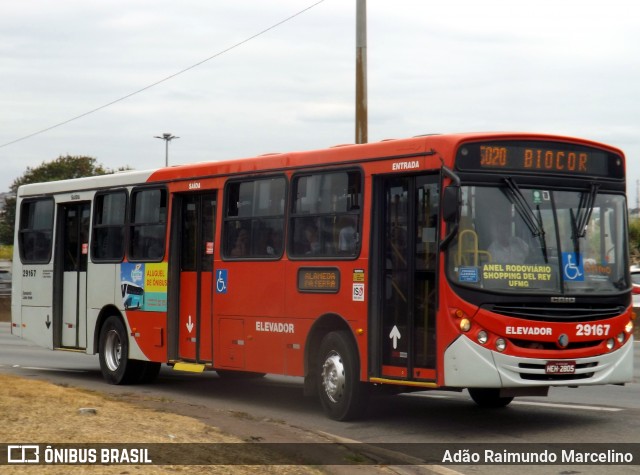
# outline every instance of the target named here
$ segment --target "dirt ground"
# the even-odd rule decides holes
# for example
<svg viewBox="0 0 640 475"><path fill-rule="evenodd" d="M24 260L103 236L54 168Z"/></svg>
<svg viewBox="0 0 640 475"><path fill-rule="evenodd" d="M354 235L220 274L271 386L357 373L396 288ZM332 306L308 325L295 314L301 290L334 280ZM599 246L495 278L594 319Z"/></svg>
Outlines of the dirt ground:
<svg viewBox="0 0 640 475"><path fill-rule="evenodd" d="M0 443L137 443L242 443L246 440L226 434L214 425L206 424L195 418L155 410L147 406L161 405L149 400L140 405L121 401L85 390L59 386L42 381L20 378L12 375L0 374ZM59 475L89 473L99 475L113 474L117 475L194 474L224 473L243 474L263 473L294 474L324 473L314 467L291 465L270 465L267 457L264 465L246 466L166 466L132 465L110 466L103 465L81 466L60 465L56 466L0 466L1 474L36 474ZM10 298L0 298L0 322L10 321ZM96 409L82 414L80 409Z"/></svg>
<svg viewBox="0 0 640 475"><path fill-rule="evenodd" d="M173 443L245 444L258 465L245 466L237 465L230 466L216 465L199 466L189 465L126 465L114 466L100 465L0 466L0 474L37 474L58 475L91 473L96 475L197 474L221 473L236 474L271 473L275 474L366 473L389 473L388 469L371 465L334 467L330 469L296 464L278 465L270 464L268 452L254 457L254 450L246 442L332 442L322 436L306 432L282 421L254 420L251 415L221 410L203 415L201 408L173 404L169 401L129 392L118 397L38 380L0 373L0 448L6 449L6 444L116 443L120 444ZM10 321L10 299L0 298L0 322ZM172 412L168 412L167 406L172 406Z"/></svg>
<svg viewBox="0 0 640 475"><path fill-rule="evenodd" d="M4 443L220 443L245 443L241 439L225 434L217 428L190 417L161 412L109 398L89 391L60 386L37 380L20 378L12 375L0 374L0 440ZM2 474L70 474L79 473L128 475L132 474L221 473L245 474L252 473L276 473L281 474L322 473L313 467L290 465L268 465L268 454L257 463L264 461L265 465L239 466L138 466L131 465L111 466L94 465L90 466L2 466Z"/></svg>

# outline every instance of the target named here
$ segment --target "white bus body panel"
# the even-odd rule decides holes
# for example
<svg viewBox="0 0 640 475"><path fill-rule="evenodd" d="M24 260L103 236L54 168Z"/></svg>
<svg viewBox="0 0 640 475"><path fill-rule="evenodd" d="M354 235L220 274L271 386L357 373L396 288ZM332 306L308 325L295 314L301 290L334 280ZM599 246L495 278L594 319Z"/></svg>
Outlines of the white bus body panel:
<svg viewBox="0 0 640 475"><path fill-rule="evenodd" d="M119 282L119 265L106 263L102 264L95 264L88 262L88 272L90 277L87 283L87 302L89 302L89 308L87 308L87 326L88 332L86 350L88 354L93 354L98 350L94 346L94 340L95 330L99 315L102 309L108 305L113 305L122 311L122 301Z"/></svg>
<svg viewBox="0 0 640 475"><path fill-rule="evenodd" d="M11 303L11 333L18 337L22 337L22 278L22 267L20 263L20 257L17 244L14 244L13 251L13 269Z"/></svg>
<svg viewBox="0 0 640 475"><path fill-rule="evenodd" d="M96 331L96 326L101 310L108 305L112 305L116 307L124 317L124 321L127 331L129 346L129 357L133 359L144 360L148 360L141 350L137 343L136 338L132 336L132 330L126 318L126 312L124 308L121 286L121 268L120 264L113 264L103 263L96 264L89 262L88 267L88 271L90 276L87 286L87 300L91 306L87 310L87 324L88 332L86 350L87 354L95 354L98 350L95 346L93 337Z"/></svg>
<svg viewBox="0 0 640 475"><path fill-rule="evenodd" d="M46 348L53 349L53 300L54 255L48 264L22 264L17 240L14 244L12 299L12 334ZM70 180L24 185L19 188L17 196L16 230L19 229L20 208L22 200L32 197L51 196L55 202L54 228L52 250L57 248L55 227L58 222L58 204L79 201L91 201L91 213L93 213L93 198L98 189L144 185L155 170L134 171ZM81 315L78 331L78 347L86 347L86 353L92 354L96 352L94 337L97 320L103 306L109 304L115 305L124 315L120 286L120 264L93 264L89 258L88 265L88 273L84 273L79 305L87 312ZM130 356L146 360L133 337L129 336ZM63 342L71 343L72 333L62 328ZM73 283L64 282L64 289L73 288ZM73 302L65 303L70 309L65 309L64 314L74 306ZM131 330L127 324L129 335Z"/></svg>
<svg viewBox="0 0 640 475"><path fill-rule="evenodd" d="M21 337L38 345L45 348L53 349L53 337L52 312L52 307L43 307L23 306L21 313ZM46 324L48 319L49 325Z"/></svg>
<svg viewBox="0 0 640 475"><path fill-rule="evenodd" d="M633 338L616 351L586 358L572 358L576 365L596 363L593 367L576 369L576 374L585 373L594 373L591 377L583 379L551 380L527 380L521 378L521 374L544 374L544 367L539 369L519 368L520 364L535 364L544 366L544 360L510 356L496 351L492 351L474 342L465 336L461 336L446 350L444 362L445 376L445 387L457 387L506 388L544 386L573 386L629 383L633 377ZM561 360L558 358L550 358L554 360Z"/></svg>
<svg viewBox="0 0 640 475"><path fill-rule="evenodd" d="M53 313L52 309L53 293L53 269L52 265L28 265L20 268L19 272L14 271L12 290L12 333L49 349L53 348Z"/></svg>

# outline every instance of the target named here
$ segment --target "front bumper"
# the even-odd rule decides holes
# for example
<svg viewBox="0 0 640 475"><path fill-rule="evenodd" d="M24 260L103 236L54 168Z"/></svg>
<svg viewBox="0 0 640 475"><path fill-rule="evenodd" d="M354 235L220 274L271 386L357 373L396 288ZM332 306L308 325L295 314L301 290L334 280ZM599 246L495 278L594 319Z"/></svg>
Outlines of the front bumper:
<svg viewBox="0 0 640 475"><path fill-rule="evenodd" d="M633 377L633 338L629 339L622 347L612 352L591 357L574 359L570 360L576 362L575 374L549 377L545 375L545 365L547 360L543 358L535 359L512 356L490 350L462 335L445 351L444 362L444 385L448 387L463 388L473 387L490 388L504 388L546 386L569 386L629 383ZM558 358L548 358L553 361L562 360Z"/></svg>

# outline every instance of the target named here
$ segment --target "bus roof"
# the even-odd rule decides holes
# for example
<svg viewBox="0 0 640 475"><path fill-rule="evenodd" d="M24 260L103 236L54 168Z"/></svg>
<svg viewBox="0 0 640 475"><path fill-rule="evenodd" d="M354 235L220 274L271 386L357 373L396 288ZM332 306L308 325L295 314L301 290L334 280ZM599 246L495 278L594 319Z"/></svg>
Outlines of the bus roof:
<svg viewBox="0 0 640 475"><path fill-rule="evenodd" d="M104 188L111 188L115 186L126 186L138 184L146 182L153 172L153 170L145 171L127 171L104 175L87 177L65 180L23 185L18 190L18 197L23 198L29 196L35 196L43 194L60 193L75 191L90 190Z"/></svg>
<svg viewBox="0 0 640 475"><path fill-rule="evenodd" d="M448 162L453 159L451 152L464 142L483 140L515 139L520 140L549 140L583 144L605 149L625 157L622 151L608 145L578 138L556 135L520 132L477 132L467 133L421 135L403 139L391 139L361 145L351 144L334 146L326 149L299 152L279 153L217 161L184 164L144 171L127 171L106 175L35 184L23 185L18 189L18 197L35 196L45 194L129 186L150 182L162 182L204 177L289 169L293 167L347 163L370 158L387 158L417 155L431 151L439 153L442 158Z"/></svg>

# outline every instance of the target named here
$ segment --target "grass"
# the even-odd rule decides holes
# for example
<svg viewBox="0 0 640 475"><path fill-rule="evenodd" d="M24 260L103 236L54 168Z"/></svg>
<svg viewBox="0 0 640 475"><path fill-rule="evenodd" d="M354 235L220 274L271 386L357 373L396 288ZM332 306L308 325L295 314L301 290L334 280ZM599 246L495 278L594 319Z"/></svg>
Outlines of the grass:
<svg viewBox="0 0 640 475"><path fill-rule="evenodd" d="M169 448L172 443L196 443L219 444L218 448L228 461L233 458L226 451L246 451L250 465L212 465L196 466L190 465L120 466L100 465L75 467L67 465L2 467L1 474L29 475L34 474L62 475L88 473L95 475L117 475L141 473L146 475L207 474L214 473L240 475L248 475L268 473L281 475L318 474L323 473L312 466L297 465L293 458L290 464L272 465L272 454L253 445L242 446L242 440L219 429L193 418L155 410L104 396L96 391L74 388L66 384L52 384L41 380L22 378L13 375L0 373L0 418L2 425L0 441L51 444L95 444L102 443L135 444L160 443L167 447L168 451L181 450ZM94 411L79 411L83 407Z"/></svg>
<svg viewBox="0 0 640 475"><path fill-rule="evenodd" d="M0 260L12 260L13 254L13 245L0 245Z"/></svg>

